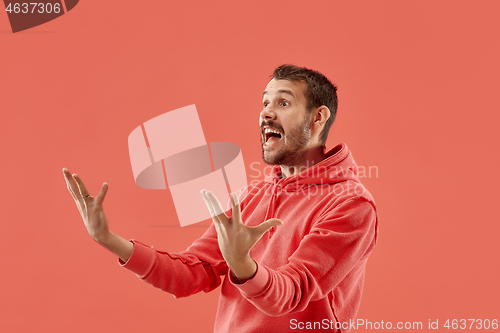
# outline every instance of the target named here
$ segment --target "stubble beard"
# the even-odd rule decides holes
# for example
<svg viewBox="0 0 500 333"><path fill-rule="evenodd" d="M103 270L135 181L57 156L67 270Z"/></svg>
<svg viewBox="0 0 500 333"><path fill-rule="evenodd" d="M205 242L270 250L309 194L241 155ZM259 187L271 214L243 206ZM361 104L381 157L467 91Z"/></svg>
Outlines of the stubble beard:
<svg viewBox="0 0 500 333"><path fill-rule="evenodd" d="M308 113L303 122L293 129L280 140L288 140L283 143L281 148L275 153L266 153L262 145L262 156L265 163L272 165L283 165L292 166L300 164L307 154L307 149L304 148L310 140L310 117ZM272 121L266 124L273 128L278 128L278 126L273 125Z"/></svg>

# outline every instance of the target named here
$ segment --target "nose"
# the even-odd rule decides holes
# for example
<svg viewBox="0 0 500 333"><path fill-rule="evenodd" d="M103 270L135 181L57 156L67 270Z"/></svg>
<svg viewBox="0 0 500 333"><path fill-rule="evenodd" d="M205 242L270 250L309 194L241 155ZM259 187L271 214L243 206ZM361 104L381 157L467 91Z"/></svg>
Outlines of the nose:
<svg viewBox="0 0 500 333"><path fill-rule="evenodd" d="M276 114L270 105L268 105L261 111L260 116L261 120L275 120L276 118Z"/></svg>

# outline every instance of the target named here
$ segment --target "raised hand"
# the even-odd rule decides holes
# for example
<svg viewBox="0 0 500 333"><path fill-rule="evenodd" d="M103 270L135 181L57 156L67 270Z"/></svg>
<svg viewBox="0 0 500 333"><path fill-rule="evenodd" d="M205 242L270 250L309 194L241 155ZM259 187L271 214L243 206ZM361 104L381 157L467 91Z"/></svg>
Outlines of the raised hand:
<svg viewBox="0 0 500 333"><path fill-rule="evenodd" d="M250 251L252 248L263 235L267 231L275 226L281 225L282 221L274 218L266 221L257 226L248 226L243 223L241 219L241 213L238 195L231 193L232 211L232 217L228 218L216 196L209 191L202 190L202 194L206 204L210 212L217 232L218 242L221 252L226 262L236 277L241 280L249 279L256 273L256 264L250 256Z"/></svg>
<svg viewBox="0 0 500 333"><path fill-rule="evenodd" d="M63 172L66 181L67 187L74 199L89 235L98 242L101 242L109 233L109 226L107 218L104 212L102 204L108 189L108 184L104 182L99 193L96 197L91 197L85 185L81 179L77 174L72 174L64 167Z"/></svg>

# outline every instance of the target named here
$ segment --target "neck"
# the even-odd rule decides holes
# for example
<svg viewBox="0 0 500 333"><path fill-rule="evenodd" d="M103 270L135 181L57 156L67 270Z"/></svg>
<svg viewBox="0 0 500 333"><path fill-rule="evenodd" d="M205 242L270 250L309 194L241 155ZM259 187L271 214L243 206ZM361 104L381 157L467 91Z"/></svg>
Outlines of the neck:
<svg viewBox="0 0 500 333"><path fill-rule="evenodd" d="M310 167L311 167L320 162L324 160L325 158L324 146L318 146L308 150L303 159L299 162L292 165L280 165L282 173L282 178L291 176L299 173Z"/></svg>

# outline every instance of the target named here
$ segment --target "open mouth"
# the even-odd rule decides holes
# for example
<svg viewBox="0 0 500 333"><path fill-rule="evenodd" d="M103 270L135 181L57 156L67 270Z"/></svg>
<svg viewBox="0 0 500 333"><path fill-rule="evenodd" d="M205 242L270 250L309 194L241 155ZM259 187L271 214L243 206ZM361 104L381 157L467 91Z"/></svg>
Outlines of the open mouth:
<svg viewBox="0 0 500 333"><path fill-rule="evenodd" d="M281 140L282 136L282 134L276 130L270 129L268 128L264 130L265 140L264 146L269 146L274 144L280 140Z"/></svg>

